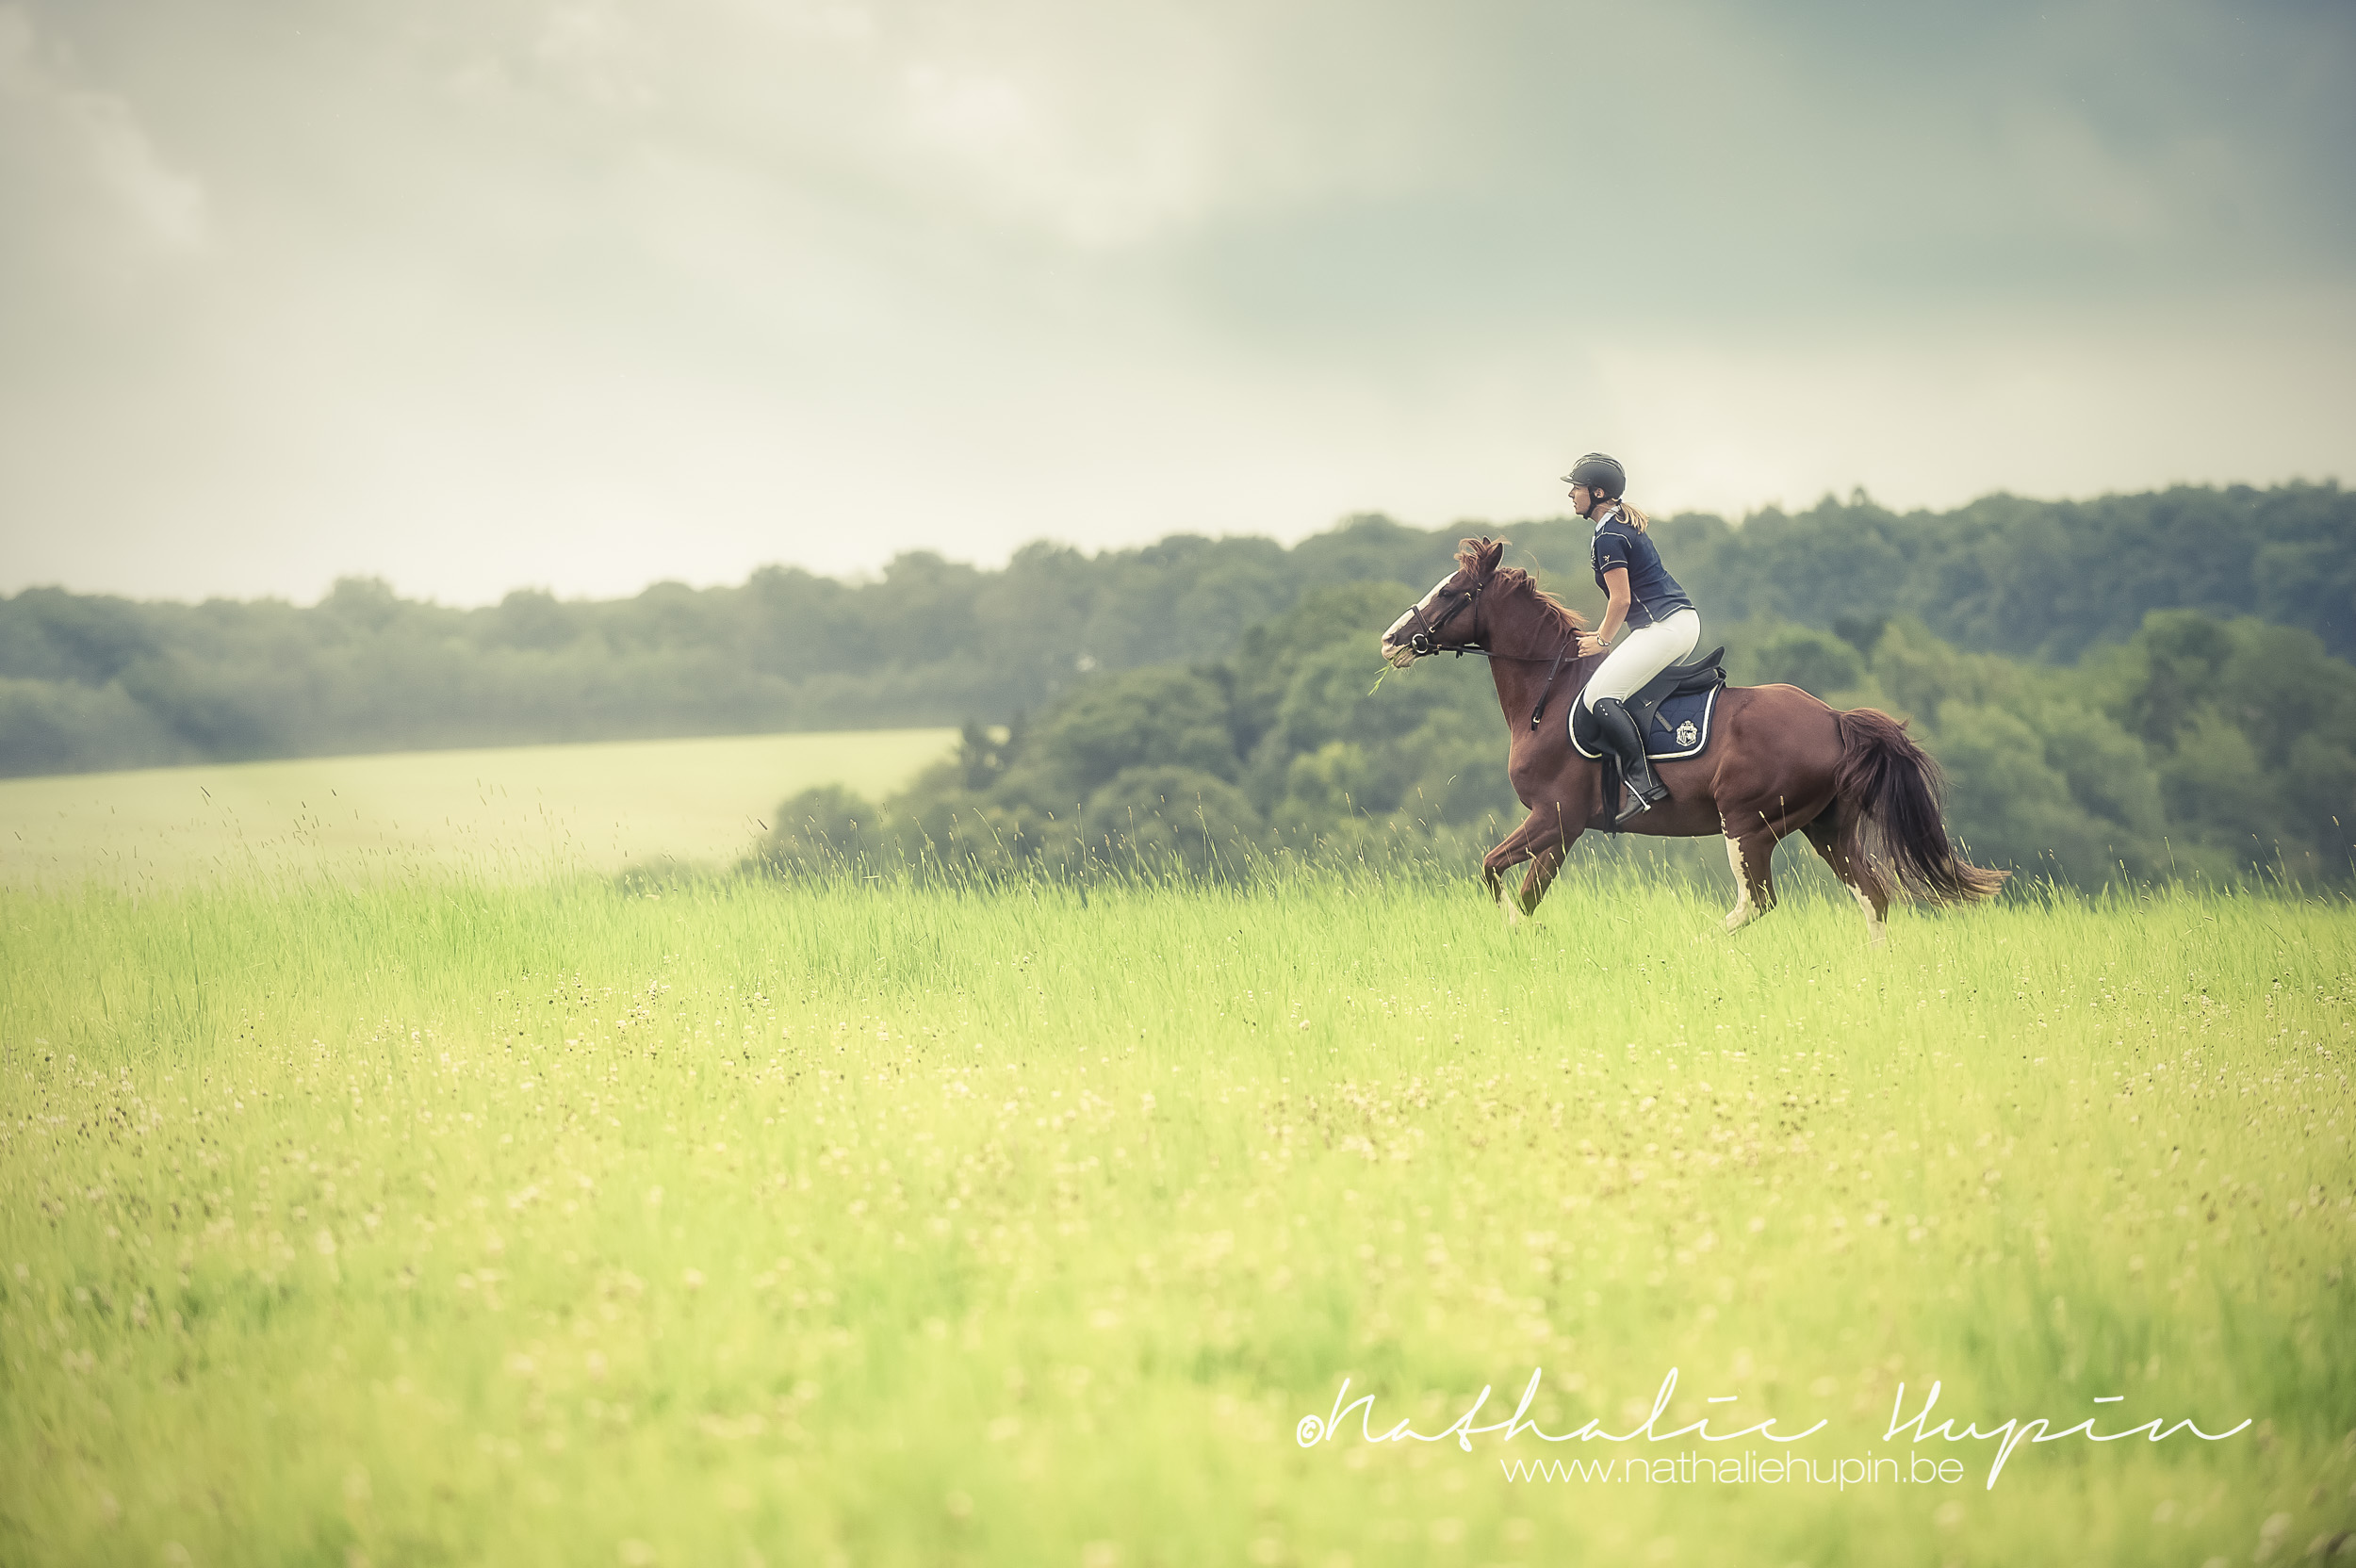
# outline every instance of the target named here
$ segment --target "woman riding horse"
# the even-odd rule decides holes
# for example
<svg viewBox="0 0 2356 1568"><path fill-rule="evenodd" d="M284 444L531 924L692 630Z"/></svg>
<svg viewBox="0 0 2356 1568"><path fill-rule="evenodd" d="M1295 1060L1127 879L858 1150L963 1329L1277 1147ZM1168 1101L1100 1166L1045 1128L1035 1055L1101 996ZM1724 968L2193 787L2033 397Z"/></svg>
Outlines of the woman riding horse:
<svg viewBox="0 0 2356 1568"><path fill-rule="evenodd" d="M1484 858L1481 874L1493 897L1504 903L1504 875L1515 866L1529 866L1506 911L1509 923L1535 910L1571 845L1590 827L1666 836L1723 835L1739 889L1725 928L1737 930L1775 904L1772 858L1778 842L1802 834L1856 897L1877 947L1891 891L1899 886L1933 903L1967 902L1993 895L2006 874L1965 861L1945 833L1937 764L1908 737L1904 723L1869 708L1839 711L1792 686L1729 687L1718 694L1710 734L1696 752L1660 764L1662 796L1624 823L1601 791L1602 767L1574 749L1567 724L1543 722L1558 678L1572 690L1588 689L1622 654L1599 655L1582 619L1541 590L1526 571L1502 566L1503 539L1464 539L1452 572L1391 624L1380 638L1383 657L1397 667L1439 653L1478 653L1488 659L1509 735L1508 777L1530 815ZM1627 569L1629 606L1647 589L1639 570ZM1658 665L1622 677L1633 691Z"/></svg>
<svg viewBox="0 0 2356 1568"><path fill-rule="evenodd" d="M1566 478L1575 513L1595 523L1592 549L1595 581L1609 596L1605 617L1593 634L1582 634L1577 649L1582 655L1612 651L1588 678L1579 700L1595 714L1603 743L1618 757L1629 797L1614 819L1622 822L1668 799L1669 791L1653 776L1640 727L1624 705L1654 677L1694 651L1700 636L1700 617L1690 597L1668 572L1647 532L1648 517L1624 499L1626 477L1622 465L1608 455L1591 452L1579 459ZM1614 649L1611 645L1625 623L1629 633Z"/></svg>

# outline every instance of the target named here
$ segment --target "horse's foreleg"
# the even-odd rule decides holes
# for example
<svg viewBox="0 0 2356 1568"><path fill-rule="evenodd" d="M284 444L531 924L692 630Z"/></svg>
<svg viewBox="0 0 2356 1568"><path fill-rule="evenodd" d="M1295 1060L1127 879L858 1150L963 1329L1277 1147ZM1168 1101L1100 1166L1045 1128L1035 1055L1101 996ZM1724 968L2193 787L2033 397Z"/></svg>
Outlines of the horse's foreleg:
<svg viewBox="0 0 2356 1568"><path fill-rule="evenodd" d="M1483 880L1494 903L1499 906L1509 928L1519 923L1521 916L1518 891L1511 903L1504 897L1503 875L1513 867L1532 858L1522 841L1522 829L1517 829L1484 857L1482 868Z"/></svg>
<svg viewBox="0 0 2356 1568"><path fill-rule="evenodd" d="M1537 817L1535 811L1485 856L1482 864L1483 882L1495 902L1503 902L1502 878L1508 871L1530 858L1533 853L1531 827Z"/></svg>
<svg viewBox="0 0 2356 1568"><path fill-rule="evenodd" d="M1493 899L1502 906L1509 926L1518 923L1523 915L1533 911L1557 872L1569 844L1579 835L1579 826L1570 824L1561 803L1546 802L1533 808L1527 820L1483 858L1483 878ZM1511 902L1505 899L1502 879L1505 872L1525 861L1530 864Z"/></svg>
<svg viewBox="0 0 2356 1568"><path fill-rule="evenodd" d="M1529 870L1525 873L1518 898L1525 914L1532 914L1556 876L1571 846L1583 830L1583 823L1570 816L1567 806L1559 800L1533 812L1533 821L1551 812L1545 840L1537 848Z"/></svg>
<svg viewBox="0 0 2356 1568"><path fill-rule="evenodd" d="M1518 830L1486 854L1482 863L1483 883L1494 903L1503 904L1502 879L1505 873L1527 858L1517 850Z"/></svg>
<svg viewBox="0 0 2356 1568"><path fill-rule="evenodd" d="M1533 854L1515 898L1523 914L1533 914L1557 874L1567 852L1568 839L1556 839Z"/></svg>

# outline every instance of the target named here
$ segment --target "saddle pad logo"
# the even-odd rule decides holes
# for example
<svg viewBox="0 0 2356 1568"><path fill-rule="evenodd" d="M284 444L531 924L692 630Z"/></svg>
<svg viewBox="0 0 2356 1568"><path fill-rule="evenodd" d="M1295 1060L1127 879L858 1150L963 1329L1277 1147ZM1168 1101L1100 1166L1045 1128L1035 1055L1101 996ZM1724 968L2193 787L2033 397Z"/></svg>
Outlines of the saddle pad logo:
<svg viewBox="0 0 2356 1568"><path fill-rule="evenodd" d="M1690 749L1694 745L1699 736L1697 726L1690 719L1678 725L1675 732L1677 743L1681 747Z"/></svg>

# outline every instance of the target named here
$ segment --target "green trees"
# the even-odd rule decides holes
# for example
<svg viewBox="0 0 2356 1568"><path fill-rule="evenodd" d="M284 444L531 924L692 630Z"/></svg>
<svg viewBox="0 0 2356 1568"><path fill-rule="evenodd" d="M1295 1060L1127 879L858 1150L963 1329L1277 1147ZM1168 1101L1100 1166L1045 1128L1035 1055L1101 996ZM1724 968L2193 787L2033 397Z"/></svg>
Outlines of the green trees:
<svg viewBox="0 0 2356 1568"><path fill-rule="evenodd" d="M1313 591L1291 610L1244 634L1225 660L1106 674L1073 690L1031 724L1002 737L970 726L958 752L889 802L844 804L838 792L810 792L781 806L777 830L754 858L756 865L789 874L851 858L971 875L1016 873L1075 875L1108 867L1156 867L1219 874L1265 851L1346 856L1385 838L1428 842L1444 831L1475 829L1513 804L1503 781L1504 739L1483 663L1437 662L1375 691L1374 634L1419 593L1397 582L1347 584ZM811 846L812 824L859 822L839 845Z"/></svg>
<svg viewBox="0 0 2356 1568"><path fill-rule="evenodd" d="M1875 706L1906 716L1947 773L1951 825L1980 858L2094 886L2118 877L2275 873L2323 883L2348 881L2356 814L2356 669L2329 656L2315 634L2243 618L2221 622L2190 611L2153 611L2125 645L2099 653L2072 671L1953 648L1911 618L1890 622L1845 664L1816 631L1765 620L1736 628L1730 672L1737 680L1790 679L1841 707Z"/></svg>
<svg viewBox="0 0 2356 1568"><path fill-rule="evenodd" d="M2154 612L2131 642L2096 662L2092 672L2116 717L2145 743L2168 816L2205 845L2243 862L2265 864L2278 855L2293 864L2343 871L2349 825L2356 825L2356 670L2330 657L2314 633L2242 618L2219 625L2190 612Z"/></svg>
<svg viewBox="0 0 2356 1568"><path fill-rule="evenodd" d="M312 608L275 602L142 603L33 588L0 602L0 776L203 760L648 736L951 723L1041 707L1094 672L1217 657L1309 590L1364 573L1427 582L1446 568L1453 537L1362 517L1289 552L1268 539L1181 537L1093 557L1046 543L1024 547L1003 570L987 571L920 551L894 559L877 580L849 584L784 566L760 569L742 587L703 589L662 582L629 599L587 603L520 589L491 608L461 610L400 598L375 580L345 580Z"/></svg>
<svg viewBox="0 0 2356 1568"><path fill-rule="evenodd" d="M531 589L474 611L405 600L371 580L342 580L320 603L142 603L35 588L0 600L0 774L57 772L213 759L700 733L973 722L960 760L880 813L870 802L809 802L790 819L818 825L763 853L891 855L932 843L976 864L1074 863L1121 838L1184 859L1191 843L1320 844L1336 853L1400 834L1448 836L1519 810L1502 781L1503 731L1479 662L1431 662L1374 692L1373 634L1447 570L1457 533L1363 515L1296 545L1185 535L1098 555L1036 543L994 571L912 552L862 583L772 566L728 589L660 583L627 600L568 601ZM2276 868L2343 881L2355 815L2356 498L2331 484L2190 489L2057 504L1994 495L1947 514L1894 514L1860 493L1793 513L1663 518L1655 534L1741 680L1788 679L1841 705L1872 704L1906 716L1949 769L1955 821L1977 855L2079 880ZM1585 525L1572 518L1511 526L1516 557L1593 614ZM1002 741L991 728L1028 711L1037 721Z"/></svg>
<svg viewBox="0 0 2356 1568"><path fill-rule="evenodd" d="M1844 504L1828 496L1806 513L1761 512L1733 529L1716 517L1682 516L1658 524L1660 547L1685 586L1725 623L1763 614L1826 628L1844 614L1909 614L1949 642L2045 662L2063 662L2134 636L2151 609L2190 609L2220 618L2252 616L2312 631L2336 658L2356 659L2356 498L2335 484L2217 489L2195 487L2076 502L2045 502L1995 494L1947 514L1893 514L1858 491Z"/></svg>
<svg viewBox="0 0 2356 1568"><path fill-rule="evenodd" d="M1138 865L1219 874L1265 853L1342 858L1449 845L1471 854L1520 814L1504 776L1507 738L1483 663L1435 659L1377 683L1373 636L1415 592L1394 582L1322 588L1241 639L1228 660L1107 674L1072 691L1032 724L1002 736L970 725L959 753L885 803L819 790L788 802L755 862L786 874L845 863L977 874L1075 875ZM1950 825L1978 860L2086 887L2183 876L2288 876L2306 886L2348 883L2356 804L2356 669L2327 656L2315 635L2246 618L2220 623L2188 612L2153 612L2130 641L2070 671L1957 649L1911 618L1844 621L1846 637L1765 617L1726 629L1737 683L1792 682L1842 708L1872 706L1904 716L1945 770Z"/></svg>

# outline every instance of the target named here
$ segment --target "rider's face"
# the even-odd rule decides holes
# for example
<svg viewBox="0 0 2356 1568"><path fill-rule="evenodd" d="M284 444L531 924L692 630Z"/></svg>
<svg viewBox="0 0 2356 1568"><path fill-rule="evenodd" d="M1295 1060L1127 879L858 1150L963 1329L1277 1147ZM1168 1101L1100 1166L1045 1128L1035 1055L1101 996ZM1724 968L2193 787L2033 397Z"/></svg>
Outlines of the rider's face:
<svg viewBox="0 0 2356 1568"><path fill-rule="evenodd" d="M1571 486L1570 496L1575 514L1584 517L1588 515L1596 498L1595 492L1584 485L1576 483Z"/></svg>

